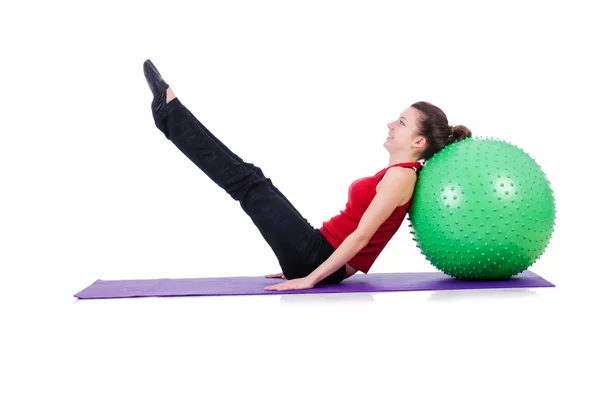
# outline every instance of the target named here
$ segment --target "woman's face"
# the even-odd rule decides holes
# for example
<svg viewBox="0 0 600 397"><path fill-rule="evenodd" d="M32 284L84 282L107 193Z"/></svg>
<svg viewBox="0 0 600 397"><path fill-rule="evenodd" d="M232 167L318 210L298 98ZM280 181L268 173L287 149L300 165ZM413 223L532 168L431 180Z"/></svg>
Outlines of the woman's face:
<svg viewBox="0 0 600 397"><path fill-rule="evenodd" d="M399 118L387 124L388 128L388 137L383 145L390 153L409 150L415 146L423 137L418 136L416 132L419 118L419 111L414 108L410 107L403 111Z"/></svg>

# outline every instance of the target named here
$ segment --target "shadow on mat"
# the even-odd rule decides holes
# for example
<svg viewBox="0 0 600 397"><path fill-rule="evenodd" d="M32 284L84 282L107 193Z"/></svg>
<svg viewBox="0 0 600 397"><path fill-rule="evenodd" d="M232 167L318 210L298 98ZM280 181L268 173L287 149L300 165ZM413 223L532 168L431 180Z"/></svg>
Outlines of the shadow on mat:
<svg viewBox="0 0 600 397"><path fill-rule="evenodd" d="M280 295L280 304L284 305L288 305L312 303L342 304L372 304L376 303L372 293L328 293L326 294L284 294Z"/></svg>
<svg viewBox="0 0 600 397"><path fill-rule="evenodd" d="M427 302L445 302L462 301L485 300L528 299L537 299L541 297L536 291L529 289L485 289L483 290L453 290L435 291L427 300Z"/></svg>

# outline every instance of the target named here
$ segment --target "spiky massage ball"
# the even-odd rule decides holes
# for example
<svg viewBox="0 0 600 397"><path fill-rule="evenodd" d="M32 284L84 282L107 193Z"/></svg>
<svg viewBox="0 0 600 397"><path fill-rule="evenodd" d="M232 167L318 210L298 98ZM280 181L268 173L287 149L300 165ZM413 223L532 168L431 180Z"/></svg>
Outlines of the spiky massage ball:
<svg viewBox="0 0 600 397"><path fill-rule="evenodd" d="M554 194L546 175L532 157L516 146L499 139L471 137L447 146L427 161L420 172L409 214L409 226L421 251L433 266L444 273L458 279L473 280L489 280L509 278L524 271L538 260L546 249L554 229L556 212Z"/></svg>

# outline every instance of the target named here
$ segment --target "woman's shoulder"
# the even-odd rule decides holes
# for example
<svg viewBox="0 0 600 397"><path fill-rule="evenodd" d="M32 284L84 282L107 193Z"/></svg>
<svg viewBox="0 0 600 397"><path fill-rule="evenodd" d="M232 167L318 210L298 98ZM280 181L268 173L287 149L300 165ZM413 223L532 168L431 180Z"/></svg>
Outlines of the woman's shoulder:
<svg viewBox="0 0 600 397"><path fill-rule="evenodd" d="M417 173L412 168L400 167L389 167L381 176L375 192L379 193L381 184L387 185L390 188L397 189L399 188L412 194L417 178Z"/></svg>
<svg viewBox="0 0 600 397"><path fill-rule="evenodd" d="M388 177L397 178L405 180L405 179L412 180L416 180L417 175L416 170L411 167L397 166L388 168L384 173L384 177Z"/></svg>

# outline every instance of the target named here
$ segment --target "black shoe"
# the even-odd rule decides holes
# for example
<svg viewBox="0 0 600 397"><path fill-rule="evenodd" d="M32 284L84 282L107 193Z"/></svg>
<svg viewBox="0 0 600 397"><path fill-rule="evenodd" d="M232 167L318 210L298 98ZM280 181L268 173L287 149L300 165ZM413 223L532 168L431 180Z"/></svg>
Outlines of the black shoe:
<svg viewBox="0 0 600 397"><path fill-rule="evenodd" d="M156 123L161 125L160 129L164 130L164 115L167 104L166 101L166 91L169 86L164 80L152 62L149 59L144 62L144 74L149 87L153 95L153 99L151 103L151 110Z"/></svg>
<svg viewBox="0 0 600 397"><path fill-rule="evenodd" d="M159 94L164 93L169 86L164 80L152 62L149 59L144 62L144 73L146 80L153 95L161 95Z"/></svg>

